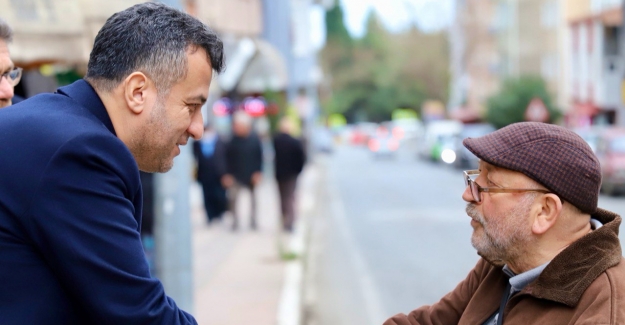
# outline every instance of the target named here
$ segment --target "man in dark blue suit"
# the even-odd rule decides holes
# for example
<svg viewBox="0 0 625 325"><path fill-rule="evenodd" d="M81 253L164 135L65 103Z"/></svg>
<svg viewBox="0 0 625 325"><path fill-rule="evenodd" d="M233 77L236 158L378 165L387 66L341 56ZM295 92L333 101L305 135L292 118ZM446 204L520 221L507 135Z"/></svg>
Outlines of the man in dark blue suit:
<svg viewBox="0 0 625 325"><path fill-rule="evenodd" d="M165 294L162 284L150 275L140 237L142 198L139 171L166 172L173 166L173 159L190 137L200 139L204 130L200 108L207 98L213 71L219 73L223 67L222 43L213 31L190 16L161 4L142 3L110 17L96 37L85 79L61 88L54 94L41 94L0 111L0 283L0 324L196 324L194 318L177 307L174 301Z"/></svg>

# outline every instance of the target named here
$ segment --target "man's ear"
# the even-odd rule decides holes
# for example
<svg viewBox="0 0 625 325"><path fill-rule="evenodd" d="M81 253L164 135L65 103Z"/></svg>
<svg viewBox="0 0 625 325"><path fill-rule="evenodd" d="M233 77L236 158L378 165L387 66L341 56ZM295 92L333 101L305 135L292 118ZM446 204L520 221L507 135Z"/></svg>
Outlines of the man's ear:
<svg viewBox="0 0 625 325"><path fill-rule="evenodd" d="M554 194L550 193L542 195L537 203L540 210L539 210L537 215L535 215L532 225L532 231L534 234L541 235L543 234L553 227L559 218L562 211L562 202L558 196Z"/></svg>
<svg viewBox="0 0 625 325"><path fill-rule="evenodd" d="M146 107L148 99L148 94L153 90L153 85L148 77L144 73L136 71L130 74L124 81L124 99L130 111L136 114L140 114Z"/></svg>

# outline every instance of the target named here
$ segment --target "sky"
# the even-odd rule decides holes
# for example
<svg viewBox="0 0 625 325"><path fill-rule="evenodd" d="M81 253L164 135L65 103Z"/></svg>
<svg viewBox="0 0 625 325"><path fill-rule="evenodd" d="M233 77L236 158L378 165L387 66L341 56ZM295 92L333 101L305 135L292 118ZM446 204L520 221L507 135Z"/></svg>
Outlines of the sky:
<svg viewBox="0 0 625 325"><path fill-rule="evenodd" d="M400 32L415 24L422 30L426 32L433 32L447 27L452 19L453 15L453 0L340 0L343 6L346 26L351 35L355 37L360 37L364 35L365 29L365 21L369 10L376 10L386 28L392 32Z"/></svg>

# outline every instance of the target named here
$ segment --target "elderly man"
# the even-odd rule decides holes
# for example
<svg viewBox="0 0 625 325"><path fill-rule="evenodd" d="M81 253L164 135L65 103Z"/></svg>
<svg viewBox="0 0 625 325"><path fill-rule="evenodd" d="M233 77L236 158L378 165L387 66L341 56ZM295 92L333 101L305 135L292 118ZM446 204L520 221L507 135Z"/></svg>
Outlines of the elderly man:
<svg viewBox="0 0 625 325"><path fill-rule="evenodd" d="M251 205L250 226L253 230L257 229L257 203L255 190L262 178L262 170L263 160L262 145L259 138L252 130L253 124L253 118L244 111L239 110L234 113L232 126L233 132L232 137L226 147L225 153L226 173L222 177L222 183L228 190L229 209L233 217L232 231L237 231L240 217L237 207L237 202L243 189L249 189L251 197Z"/></svg>
<svg viewBox="0 0 625 325"><path fill-rule="evenodd" d="M40 94L0 111L0 141L2 148L0 163L0 263L0 324L196 324L193 317L180 309L166 294L159 280L151 276L141 242L142 191L139 172L167 172L173 165L173 161L190 137L200 139L204 130L200 108L206 100L213 72L219 73L223 67L222 43L213 31L191 16L161 4L149 2L131 7L110 17L96 36L85 79L59 89L53 94Z"/></svg>
<svg viewBox="0 0 625 325"><path fill-rule="evenodd" d="M466 187L462 197L468 204L466 210L474 230L471 241L482 258L464 280L451 292L431 306L424 306L405 315L397 315L386 321L386 325L447 324L524 324L625 324L625 270L618 234L621 217L611 212L597 208L601 176L599 162L588 145L576 134L561 127L540 123L526 122L514 124L482 137L465 139L463 144L481 160L478 170L466 171L464 175Z"/></svg>
<svg viewBox="0 0 625 325"><path fill-rule="evenodd" d="M274 159L274 164L275 176L278 186L280 201L282 227L285 232L293 232L296 215L295 214L295 192L297 185L297 179L303 169L306 159L304 148L300 140L296 139L292 135L294 127L292 120L285 116L280 120L278 133L273 137L273 142L275 154Z"/></svg>
<svg viewBox="0 0 625 325"><path fill-rule="evenodd" d="M15 67L10 57L8 46L9 42L11 42L13 34L11 28L5 21L0 18L0 109L11 105L14 94L14 86L18 84L21 78L22 73L22 69Z"/></svg>

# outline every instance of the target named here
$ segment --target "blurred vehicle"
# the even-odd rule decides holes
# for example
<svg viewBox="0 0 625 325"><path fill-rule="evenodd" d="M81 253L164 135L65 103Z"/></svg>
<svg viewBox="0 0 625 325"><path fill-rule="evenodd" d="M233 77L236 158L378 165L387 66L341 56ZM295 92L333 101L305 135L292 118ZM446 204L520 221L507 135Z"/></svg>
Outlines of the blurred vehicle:
<svg viewBox="0 0 625 325"><path fill-rule="evenodd" d="M454 137L454 154L455 158L452 162L448 162L449 164L453 164L454 167L461 169L474 169L478 167L478 158L465 147L461 142L466 138L475 138L480 137L495 131L496 129L491 125L487 123L479 123L475 124L464 124L460 133Z"/></svg>
<svg viewBox="0 0 625 325"><path fill-rule="evenodd" d="M317 127L313 133L312 142L313 147L315 151L325 153L332 153L334 150L334 139L331 131L324 127Z"/></svg>
<svg viewBox="0 0 625 325"><path fill-rule="evenodd" d="M374 134L376 129L377 129L378 125L377 123L369 122L360 122L355 125L352 129L350 140L351 145L366 145L370 137Z"/></svg>
<svg viewBox="0 0 625 325"><path fill-rule="evenodd" d="M601 191L608 195L613 195L625 187L625 128L607 127L601 133L598 139L596 153L600 163L602 172L602 180Z"/></svg>
<svg viewBox="0 0 625 325"><path fill-rule="evenodd" d="M593 152L597 153L597 148L600 137L601 130L606 127L592 126L590 127L576 128L572 130L579 135L586 141L593 151Z"/></svg>
<svg viewBox="0 0 625 325"><path fill-rule="evenodd" d="M399 140L402 146L410 146L411 148L415 148L419 141L423 136L424 128L422 123L419 119L413 118L406 118L402 119L398 119L388 123L394 137Z"/></svg>
<svg viewBox="0 0 625 325"><path fill-rule="evenodd" d="M434 146L432 150L432 159L438 162L443 162L447 164L453 164L457 160L457 156L456 152L458 151L457 142L457 135L443 135L440 139Z"/></svg>
<svg viewBox="0 0 625 325"><path fill-rule="evenodd" d="M394 157L400 145L399 140L394 136L392 132L387 125L380 125L374 134L370 136L367 146L370 152L374 154L374 157Z"/></svg>
<svg viewBox="0 0 625 325"><path fill-rule="evenodd" d="M418 146L418 152L417 150L418 157L435 161L439 161L440 155L444 149L443 146L449 146L449 138L458 135L462 129L462 123L455 120L438 120L429 122L425 127L424 133L423 137Z"/></svg>
<svg viewBox="0 0 625 325"><path fill-rule="evenodd" d="M349 138L349 143L353 145L359 145L364 144L366 137L364 131L357 127L354 127L351 131Z"/></svg>

